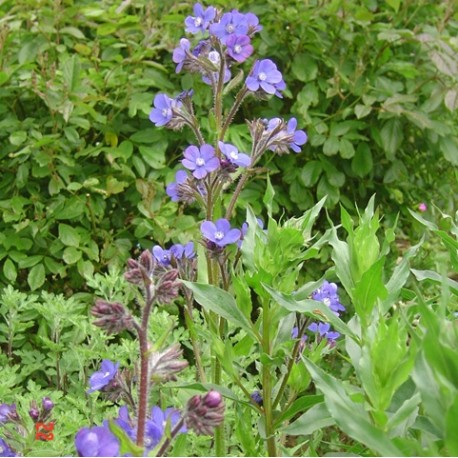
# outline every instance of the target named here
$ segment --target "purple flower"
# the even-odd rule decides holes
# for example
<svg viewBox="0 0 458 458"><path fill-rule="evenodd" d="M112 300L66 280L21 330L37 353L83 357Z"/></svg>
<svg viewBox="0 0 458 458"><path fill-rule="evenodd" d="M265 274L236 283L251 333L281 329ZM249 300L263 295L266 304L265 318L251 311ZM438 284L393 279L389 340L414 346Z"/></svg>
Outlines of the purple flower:
<svg viewBox="0 0 458 458"><path fill-rule="evenodd" d="M95 391L100 390L109 384L115 377L119 367L120 363L114 363L109 360L103 360L101 366L100 370L92 374L89 381L90 385L90 389L86 393L91 393ZM97 456L103 456L101 455L94 455Z"/></svg>
<svg viewBox="0 0 458 458"><path fill-rule="evenodd" d="M292 150L297 153L301 152L300 146L306 143L308 139L307 135L304 131L300 130L296 130L297 124L297 120L293 117L288 121L287 126L287 133L293 136L293 140L289 145Z"/></svg>
<svg viewBox="0 0 458 458"><path fill-rule="evenodd" d="M120 445L118 440L111 432L108 428L108 426L103 426L99 427L98 426L90 428L83 428L75 435L75 446L80 457L115 457L119 456Z"/></svg>
<svg viewBox="0 0 458 458"><path fill-rule="evenodd" d="M6 442L1 438L0 439L0 457L15 457L16 455Z"/></svg>
<svg viewBox="0 0 458 458"><path fill-rule="evenodd" d="M320 337L323 337L329 340L329 341L333 341L337 339L340 335L340 333L334 331L330 331L330 324L328 323L319 322L319 323L314 322L307 328L311 331L315 333L319 333Z"/></svg>
<svg viewBox="0 0 458 458"><path fill-rule="evenodd" d="M150 121L154 123L158 127L168 124L172 120L173 116L173 109L181 108L181 102L178 101L169 97L165 94L160 93L155 96L154 101L154 107L150 113L149 117Z"/></svg>
<svg viewBox="0 0 458 458"><path fill-rule="evenodd" d="M165 250L161 247L159 245L155 245L152 250L152 252L156 260L163 266L169 266L171 261L171 254L170 250Z"/></svg>
<svg viewBox="0 0 458 458"><path fill-rule="evenodd" d="M183 184L187 181L188 177L188 176L187 172L183 170L180 170L176 172L175 179L176 181L171 183L166 187L166 191L167 195L171 197L171 200L176 202L180 200L178 188L179 185Z"/></svg>
<svg viewBox="0 0 458 458"><path fill-rule="evenodd" d="M4 423L12 419L16 419L18 415L17 416L16 404L10 404L12 405L5 404L1 404L0 407L0 424Z"/></svg>
<svg viewBox="0 0 458 458"><path fill-rule="evenodd" d="M246 18L244 14L242 14L235 10L230 13L226 13L222 16L220 21L218 23L214 23L210 25L210 34L215 36L219 38L222 43L225 44L228 37L234 34L237 35L247 35L249 26Z"/></svg>
<svg viewBox="0 0 458 458"><path fill-rule="evenodd" d="M255 92L261 89L269 94L274 94L280 97L282 97L279 91L285 89L286 85L283 80L281 72L277 68L274 62L268 59L256 61L254 66L250 74L246 80L246 86L250 91Z"/></svg>
<svg viewBox="0 0 458 458"><path fill-rule="evenodd" d="M204 221L201 225L201 231L204 237L210 241L214 243L219 247L223 247L229 244L237 242L240 238L242 232L238 229L232 229L228 220L221 218L214 223L210 221Z"/></svg>
<svg viewBox="0 0 458 458"><path fill-rule="evenodd" d="M208 173L215 171L220 165L219 159L215 156L213 147L207 143L198 148L197 146L192 145L186 148L184 155L185 159L182 160L182 165L193 172L193 176L198 179L202 179L206 177Z"/></svg>
<svg viewBox="0 0 458 458"><path fill-rule="evenodd" d="M340 311L345 311L345 307L340 303L339 297L337 293L337 285L334 283L329 283L328 281L324 281L322 286L312 293L313 300L320 301L324 303L338 316Z"/></svg>
<svg viewBox="0 0 458 458"><path fill-rule="evenodd" d="M171 429L177 424L181 417L181 415L179 411L173 408L168 408L164 411L155 405L151 411L150 419L146 422L145 439L145 445L148 452L154 448L161 440L164 433L167 422L170 422ZM188 429L184 426L178 431L181 433L186 433Z"/></svg>
<svg viewBox="0 0 458 458"><path fill-rule="evenodd" d="M248 33L249 35L253 34L262 30L262 26L259 25L259 20L257 16L253 13L246 13L245 15L245 19L247 23L249 28Z"/></svg>
<svg viewBox="0 0 458 458"><path fill-rule="evenodd" d="M421 202L418 206L418 210L421 212L426 212L428 207L427 206L424 202Z"/></svg>
<svg viewBox="0 0 458 458"><path fill-rule="evenodd" d="M234 145L230 144L226 144L220 141L219 140L218 145L220 150L227 158L231 163L237 165L241 167L248 167L251 162L251 158L247 155L243 153L239 153L237 149Z"/></svg>
<svg viewBox="0 0 458 458"><path fill-rule="evenodd" d="M200 32L204 33L209 26L210 22L214 19L216 15L216 11L214 7L209 7L204 10L201 4L197 3L193 7L194 16L188 16L185 20L186 32L194 34Z"/></svg>
<svg viewBox="0 0 458 458"><path fill-rule="evenodd" d="M180 39L180 44L173 52L172 61L178 64L176 68L176 73L180 72L187 58L188 54L190 51L190 42L187 38L184 38Z"/></svg>
<svg viewBox="0 0 458 458"><path fill-rule="evenodd" d="M253 52L253 48L250 38L246 35L232 35L227 38L226 42L227 50L227 54L235 60L240 63L245 61Z"/></svg>
<svg viewBox="0 0 458 458"><path fill-rule="evenodd" d="M119 410L118 418L115 421L116 424L121 427L132 440L135 440L136 436L135 426L133 422L130 417L127 406L122 406ZM108 425L106 421L103 426Z"/></svg>
<svg viewBox="0 0 458 458"><path fill-rule="evenodd" d="M176 258L174 259L180 260L184 257L188 259L192 259L195 255L194 248L194 242L190 242L184 246L180 244L176 244L171 247L170 250L171 254Z"/></svg>

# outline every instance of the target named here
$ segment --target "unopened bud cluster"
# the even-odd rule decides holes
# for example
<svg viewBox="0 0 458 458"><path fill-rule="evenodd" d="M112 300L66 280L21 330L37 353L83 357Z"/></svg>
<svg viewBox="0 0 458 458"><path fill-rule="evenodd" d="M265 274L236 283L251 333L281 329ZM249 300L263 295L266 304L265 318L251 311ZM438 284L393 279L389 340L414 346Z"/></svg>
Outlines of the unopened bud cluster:
<svg viewBox="0 0 458 458"><path fill-rule="evenodd" d="M223 399L220 393L214 390L210 390L205 396L197 395L193 396L188 402L185 417L185 422L187 427L199 435L213 435L214 429L221 424L224 418L224 410L225 408Z"/></svg>

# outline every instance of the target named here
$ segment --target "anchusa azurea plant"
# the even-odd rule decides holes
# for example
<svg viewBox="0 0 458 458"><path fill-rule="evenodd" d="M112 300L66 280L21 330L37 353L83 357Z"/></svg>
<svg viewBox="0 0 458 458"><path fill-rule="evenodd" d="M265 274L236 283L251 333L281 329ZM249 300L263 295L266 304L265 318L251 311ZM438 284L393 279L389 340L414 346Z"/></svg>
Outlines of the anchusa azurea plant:
<svg viewBox="0 0 458 458"><path fill-rule="evenodd" d="M311 227L322 205L322 201L304 218L279 225L271 217L272 190L269 180L266 201L268 216L268 227L248 209L245 222L239 220L236 210L239 198L248 180L261 173L260 163L265 154L299 153L307 140L307 134L298 128L297 120L279 118L247 120L247 129L252 145L241 148L228 141L231 122L246 98L282 97L286 86L282 73L271 59L255 59L253 39L262 28L255 14L236 11L225 12L196 3L192 15L185 19L187 37L181 38L172 56L177 72L196 73L212 92L213 105L210 111L215 128L206 133L194 108L192 89L173 96L163 93L155 94L149 119L159 128L180 129L187 127L193 132L196 142L184 148L180 167L166 189L167 195L179 205L197 205L203 216L198 239L184 244L176 243L169 247L157 245L142 252L139 259L129 259L125 279L139 289L141 310L138 318L121 303L97 300L92 310L96 324L109 333L132 332L138 335L140 356L138 370L120 369L118 363L106 360L90 378L88 392L100 391L106 399L125 402L117 419L79 430L74 442L80 456L122 455L126 453L165 454L176 436L191 430L198 434L214 435L215 452L219 457L228 454L227 433L235 426L225 421L223 393L260 416L264 432L255 448L257 453L278 454L280 422L276 420L276 410L289 408L303 389L301 355L306 351L315 355L332 351L340 334L332 330L329 317L336 316L346 309L340 304L335 283L315 284L317 290L308 292L309 299L322 311L313 322L303 314L282 308L273 298L268 287L292 292L309 243ZM162 384L175 381L178 374L188 365L177 343L162 350L161 343L148 340L148 323L154 307L174 302L180 303L192 348L197 380L209 392L194 395L180 411L175 405L164 410L151 404L151 396ZM237 366L234 360L237 342L244 345L251 357ZM246 298L251 288L256 298L256 305ZM246 368L252 361L257 368L253 375ZM237 338L225 340L225 336L238 330ZM275 329L285 329L289 326L289 333L276 334ZM251 303L242 310L239 303ZM209 349L210 358L203 353Z"/></svg>

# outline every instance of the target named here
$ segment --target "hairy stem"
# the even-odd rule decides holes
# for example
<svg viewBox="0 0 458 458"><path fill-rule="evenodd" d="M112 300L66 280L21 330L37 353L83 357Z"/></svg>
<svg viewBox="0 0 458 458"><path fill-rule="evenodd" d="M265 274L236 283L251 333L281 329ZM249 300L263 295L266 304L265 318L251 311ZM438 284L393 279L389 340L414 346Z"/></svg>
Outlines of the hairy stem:
<svg viewBox="0 0 458 458"><path fill-rule="evenodd" d="M137 443L138 447L143 447L146 421L146 415L148 407L149 381L149 376L148 372L149 366L148 343L148 326L149 318L154 300L150 285L145 285L146 294L145 301L145 306L143 311L141 327L138 331L140 346L140 356L141 360L140 365L140 384L138 410Z"/></svg>
<svg viewBox="0 0 458 458"><path fill-rule="evenodd" d="M201 355L200 348L193 321L192 316L192 310L188 303L184 310L184 314L186 326L189 332L194 354L197 371L200 383L206 383L206 377L201 359Z"/></svg>
<svg viewBox="0 0 458 458"><path fill-rule="evenodd" d="M172 441L179 432L182 427L183 427L184 423L184 416L182 416L175 426L171 432L170 437L167 437L167 438L162 445L156 455L158 457L162 457L167 451L170 446Z"/></svg>

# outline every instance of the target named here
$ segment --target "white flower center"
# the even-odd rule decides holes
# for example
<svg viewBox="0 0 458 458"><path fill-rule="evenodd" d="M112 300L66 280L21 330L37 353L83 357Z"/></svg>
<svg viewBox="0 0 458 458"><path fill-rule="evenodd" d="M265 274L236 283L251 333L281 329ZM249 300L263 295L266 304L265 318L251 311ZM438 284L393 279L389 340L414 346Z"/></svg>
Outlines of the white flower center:
<svg viewBox="0 0 458 458"><path fill-rule="evenodd" d="M242 51L242 49L241 45L238 45L234 46L234 51L237 55L238 54Z"/></svg>
<svg viewBox="0 0 458 458"><path fill-rule="evenodd" d="M202 23L202 18L200 17L196 17L194 20L195 27L199 27Z"/></svg>
<svg viewBox="0 0 458 458"><path fill-rule="evenodd" d="M238 153L235 151L231 151L229 155L231 159L236 160L238 159Z"/></svg>
<svg viewBox="0 0 458 458"><path fill-rule="evenodd" d="M261 81L265 81L267 77L267 76L264 72L260 72L258 76L258 79Z"/></svg>
<svg viewBox="0 0 458 458"><path fill-rule="evenodd" d="M205 161L204 159L199 157L199 158L196 159L196 165L200 167L201 167L205 165Z"/></svg>
<svg viewBox="0 0 458 458"><path fill-rule="evenodd" d="M226 31L229 33L233 33L235 29L233 24L228 24L226 27Z"/></svg>
<svg viewBox="0 0 458 458"><path fill-rule="evenodd" d="M217 64L220 62L220 56L218 52L216 51L212 51L208 53L208 58L212 63Z"/></svg>
<svg viewBox="0 0 458 458"><path fill-rule="evenodd" d="M144 444L147 448L148 447L150 446L152 442L151 438L147 437L145 437L144 440Z"/></svg>
<svg viewBox="0 0 458 458"><path fill-rule="evenodd" d="M104 373L103 378L106 378L110 376L110 371L109 373L108 371Z"/></svg>
<svg viewBox="0 0 458 458"><path fill-rule="evenodd" d="M218 231L214 234L214 238L219 241L220 239L221 241L224 237L224 233L220 231Z"/></svg>
<svg viewBox="0 0 458 458"><path fill-rule="evenodd" d="M324 298L323 301L324 304L329 307L331 306L331 300L328 298Z"/></svg>
<svg viewBox="0 0 458 458"><path fill-rule="evenodd" d="M163 117L167 118L168 117L172 115L172 110L169 108L164 108L161 113Z"/></svg>

